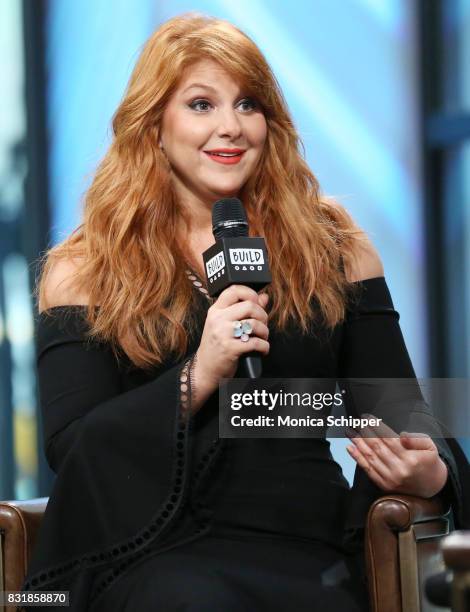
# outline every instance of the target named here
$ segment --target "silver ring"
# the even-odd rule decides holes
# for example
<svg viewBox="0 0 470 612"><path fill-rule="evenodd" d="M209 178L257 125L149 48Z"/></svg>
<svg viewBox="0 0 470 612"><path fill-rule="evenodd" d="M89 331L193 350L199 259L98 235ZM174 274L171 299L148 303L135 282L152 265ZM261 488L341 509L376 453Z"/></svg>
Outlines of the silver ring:
<svg viewBox="0 0 470 612"><path fill-rule="evenodd" d="M233 338L239 338L241 341L246 342L249 340L249 335L252 333L253 329L251 325L248 321L235 321L233 324Z"/></svg>

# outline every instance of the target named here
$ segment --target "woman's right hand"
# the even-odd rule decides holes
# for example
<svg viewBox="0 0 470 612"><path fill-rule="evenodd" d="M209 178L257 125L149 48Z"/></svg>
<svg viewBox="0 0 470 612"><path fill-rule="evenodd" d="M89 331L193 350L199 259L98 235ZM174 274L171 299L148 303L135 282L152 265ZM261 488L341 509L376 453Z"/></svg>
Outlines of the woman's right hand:
<svg viewBox="0 0 470 612"><path fill-rule="evenodd" d="M268 316L265 310L270 297L265 293L259 294L249 287L242 285L232 285L223 291L208 310L194 369L194 375L196 386L196 398L199 390L204 390L207 395L217 389L221 378L232 378L237 371L239 357L244 354L256 351L264 355L268 355L270 346L268 341L269 331L267 326ZM234 324L237 320L250 322L253 330L248 341L244 342L233 336Z"/></svg>

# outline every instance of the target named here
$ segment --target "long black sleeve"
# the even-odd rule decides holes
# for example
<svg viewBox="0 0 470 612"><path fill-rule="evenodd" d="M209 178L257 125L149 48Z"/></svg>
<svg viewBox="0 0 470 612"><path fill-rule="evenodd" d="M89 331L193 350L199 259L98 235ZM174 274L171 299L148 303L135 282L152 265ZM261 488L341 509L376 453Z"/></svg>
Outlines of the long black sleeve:
<svg viewBox="0 0 470 612"><path fill-rule="evenodd" d="M97 342L87 343L85 322L80 315L80 309L74 309L70 308L53 308L54 316L43 314L39 316L36 339L38 385L42 422L42 428L46 458L52 470L57 473L71 446L78 433L83 418L102 402L117 396L121 393L119 370L111 349L107 344Z"/></svg>
<svg viewBox="0 0 470 612"><path fill-rule="evenodd" d="M54 316L39 315L36 340L39 388L43 433L48 462L57 474L28 569L24 590L71 590L71 612L84 610L89 602L88 583L96 568L122 568L152 546L159 547L159 542L175 536L171 526L182 511L188 494L195 449L201 454L210 448L210 430L201 442L183 405L191 395L190 367L194 353L190 344L184 359L176 363L169 360L157 370L148 373L138 369L122 372L130 363L120 364L107 344L89 340L86 334L88 326L84 316L85 307L68 306L54 308Z"/></svg>
<svg viewBox="0 0 470 612"><path fill-rule="evenodd" d="M415 380L416 384L410 387L416 399L423 400L411 361L407 350L399 324L399 313L395 310L387 284L383 276L362 281L360 295L349 308L344 326L339 368L341 380L356 379L390 378ZM465 455L455 440L439 437L434 439L440 455L447 465L449 474L447 484L440 494L452 505L456 528L468 528L470 524L470 510L468 499L470 480L470 467ZM385 493L376 484L372 482L360 466L356 466L354 482L351 491L351 501L346 522L345 542L360 541L360 535L365 523L368 511L373 501ZM361 404L360 392L356 390L352 393L354 401L346 404L349 413L359 416L357 412L367 412Z"/></svg>
<svg viewBox="0 0 470 612"><path fill-rule="evenodd" d="M84 307L68 306L53 308L54 316L39 315L36 339L38 384L45 452L50 467L57 473L85 421L95 409L108 402L116 406L116 415L119 411L119 405L126 406L147 398L157 402L160 389L160 377L170 368L174 375L190 357L175 364L170 362L161 366L156 374L150 371L144 378L141 371L136 374L134 388L125 388L123 379L128 386L132 376L121 376L122 369L129 367L128 359L119 364L109 344L90 340L86 337L87 325L84 316Z"/></svg>

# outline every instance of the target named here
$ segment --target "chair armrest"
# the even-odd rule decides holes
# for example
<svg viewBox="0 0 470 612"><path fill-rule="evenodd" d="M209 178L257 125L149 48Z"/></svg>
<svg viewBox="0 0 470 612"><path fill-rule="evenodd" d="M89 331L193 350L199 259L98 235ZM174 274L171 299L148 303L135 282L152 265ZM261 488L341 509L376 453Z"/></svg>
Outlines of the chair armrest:
<svg viewBox="0 0 470 612"><path fill-rule="evenodd" d="M431 572L431 565L437 561L431 557L438 546L438 539L448 533L449 523L447 516L450 510L439 496L427 499L403 494L387 494L376 500L369 509L365 532L365 553L370 597L372 609L376 612L404 612L407 607L420 606L417 540L432 539L432 545L423 550L425 574Z"/></svg>
<svg viewBox="0 0 470 612"><path fill-rule="evenodd" d="M430 498L424 498L402 494L388 494L377 499L372 505L368 514L368 524L377 521L386 523L389 528L395 531L402 531L408 528L413 524L441 518L449 513L450 508L446 507L442 499L438 496Z"/></svg>
<svg viewBox="0 0 470 612"><path fill-rule="evenodd" d="M24 580L32 550L34 546L41 521L48 501L47 497L21 501L0 501L0 590L19 590Z"/></svg>

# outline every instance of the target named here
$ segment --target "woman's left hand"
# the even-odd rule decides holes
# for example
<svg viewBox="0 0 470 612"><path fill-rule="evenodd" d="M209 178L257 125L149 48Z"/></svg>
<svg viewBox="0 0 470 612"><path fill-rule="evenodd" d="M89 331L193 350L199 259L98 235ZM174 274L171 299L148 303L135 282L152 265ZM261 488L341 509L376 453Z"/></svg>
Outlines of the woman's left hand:
<svg viewBox="0 0 470 612"><path fill-rule="evenodd" d="M355 446L347 446L348 452L378 486L385 491L408 494L426 498L431 497L441 491L447 481L448 471L446 464L440 457L436 446L431 438L427 435L402 432L399 437L393 430L383 423L378 426L362 428L367 438L350 429L346 433Z"/></svg>

